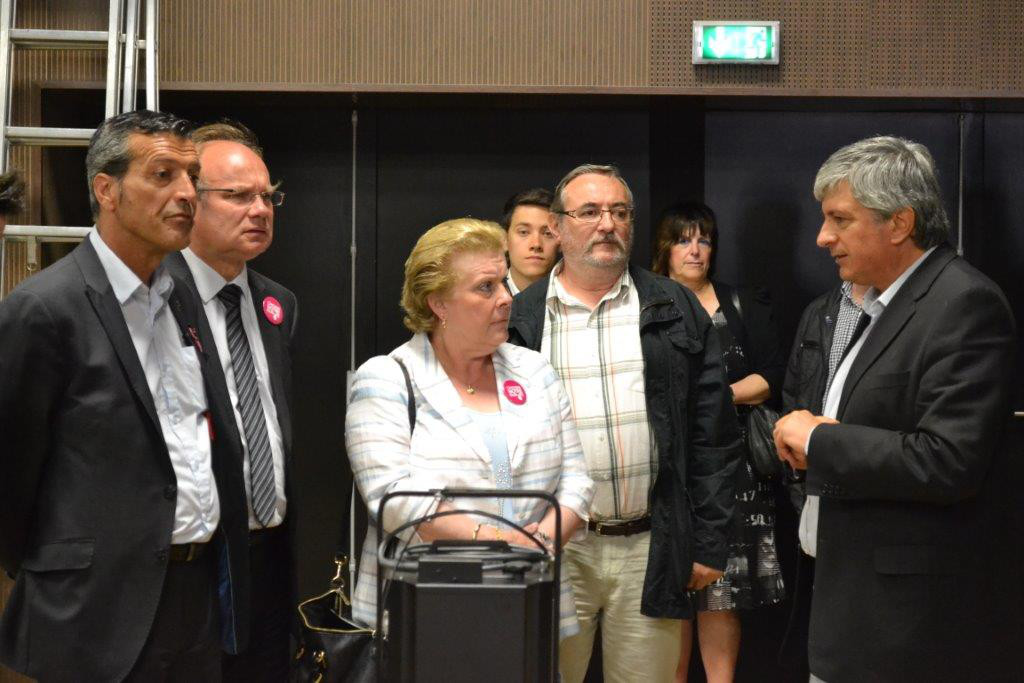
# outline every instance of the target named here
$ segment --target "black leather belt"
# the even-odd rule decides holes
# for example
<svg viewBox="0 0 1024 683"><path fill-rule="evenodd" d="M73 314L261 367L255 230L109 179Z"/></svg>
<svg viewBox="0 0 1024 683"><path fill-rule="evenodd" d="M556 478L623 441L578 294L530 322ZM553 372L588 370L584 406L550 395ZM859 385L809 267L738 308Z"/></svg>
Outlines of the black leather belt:
<svg viewBox="0 0 1024 683"><path fill-rule="evenodd" d="M600 536L626 536L648 531L651 529L651 517L648 515L643 517L628 521L620 522L588 521L588 529L592 532Z"/></svg>
<svg viewBox="0 0 1024 683"><path fill-rule="evenodd" d="M206 543L189 543L187 544L174 544L170 546L170 550L168 554L168 559L173 562L192 562L202 557L208 544Z"/></svg>

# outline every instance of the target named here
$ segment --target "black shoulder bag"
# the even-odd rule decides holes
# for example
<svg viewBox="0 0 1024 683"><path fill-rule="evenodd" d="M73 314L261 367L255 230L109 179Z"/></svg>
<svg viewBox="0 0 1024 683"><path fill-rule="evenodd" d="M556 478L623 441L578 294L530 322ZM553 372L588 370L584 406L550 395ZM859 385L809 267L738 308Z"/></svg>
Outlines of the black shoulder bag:
<svg viewBox="0 0 1024 683"><path fill-rule="evenodd" d="M329 591L299 604L300 630L298 647L291 667L290 678L291 683L371 683L377 681L377 646L375 630L357 625L351 618L351 601L346 591L345 576L347 572L349 546L347 542L346 525L342 524L342 534L334 557L335 571ZM404 375L408 396L408 411L410 435L414 429L416 418L416 409L411 380L408 370L401 360L396 359Z"/></svg>
<svg viewBox="0 0 1024 683"><path fill-rule="evenodd" d="M774 427L780 415L764 403L747 407L742 413L745 424L745 436L748 459L755 474L762 479L776 480L783 472L783 464L778 455L773 436ZM744 319L737 290L733 288L732 293L732 303L741 321Z"/></svg>

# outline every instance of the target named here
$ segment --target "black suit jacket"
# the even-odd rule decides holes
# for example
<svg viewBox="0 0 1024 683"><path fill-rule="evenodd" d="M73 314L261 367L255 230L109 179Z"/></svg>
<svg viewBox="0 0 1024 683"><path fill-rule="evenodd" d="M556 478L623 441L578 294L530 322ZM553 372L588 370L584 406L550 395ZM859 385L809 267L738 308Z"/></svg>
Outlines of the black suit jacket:
<svg viewBox="0 0 1024 683"><path fill-rule="evenodd" d="M291 352L298 316L298 307L295 295L285 287L247 267L248 278L261 336L266 354L273 398L282 435L285 471L285 493L287 501L286 523L289 542L290 601L294 602L297 595L295 539L296 535L295 490L293 483L292 432L291 408L292 404L292 375ZM211 342L207 353L210 360L209 375L211 402L217 402L221 413L232 416L228 430L232 462L241 478L244 455L218 350ZM180 253L172 253L165 260L165 265L173 275L186 283L197 308L200 329L207 339L214 338L191 272L185 259ZM263 302L266 297L273 297L283 306L284 314L281 324L275 326L264 313Z"/></svg>
<svg viewBox="0 0 1024 683"><path fill-rule="evenodd" d="M1021 681L1021 615L1006 608L1018 604L1019 576L1010 576L1006 544L1019 542L1012 528L1021 491L1008 476L1010 458L1004 437L1009 417L1015 334L1011 310L998 287L946 247L940 247L911 275L876 322L854 362L843 389L837 424L816 427L809 445L807 491L821 496L809 653L811 671L830 683L878 681Z"/></svg>
<svg viewBox="0 0 1024 683"><path fill-rule="evenodd" d="M71 255L23 283L0 304L0 444L0 498L5 509L0 517L0 565L17 580L0 623L0 660L12 668L42 680L120 680L130 671L147 637L161 596L175 514L176 480L146 378L119 305L90 240L85 240ZM221 609L225 647L232 649L244 644L248 585L243 481L225 463L224 440L213 438L213 464L222 516L213 544L222 592ZM198 323L194 303L177 282L170 303L185 345ZM210 405L214 435L224 430L225 417ZM203 352L197 353L205 376L210 364Z"/></svg>

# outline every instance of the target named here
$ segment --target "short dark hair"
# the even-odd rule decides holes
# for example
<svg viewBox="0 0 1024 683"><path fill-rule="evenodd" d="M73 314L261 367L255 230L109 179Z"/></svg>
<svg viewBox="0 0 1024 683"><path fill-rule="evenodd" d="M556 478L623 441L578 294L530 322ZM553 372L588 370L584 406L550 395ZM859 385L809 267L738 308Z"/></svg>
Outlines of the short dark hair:
<svg viewBox="0 0 1024 683"><path fill-rule="evenodd" d="M198 146L207 142L220 141L229 141L236 142L245 146L262 158L263 150L259 143L258 138L252 130L240 122L225 118L217 122L203 125L192 132L191 139Z"/></svg>
<svg viewBox="0 0 1024 683"><path fill-rule="evenodd" d="M511 220L516 208L520 206L534 206L549 210L553 199L553 193L549 190L542 188L532 188L518 192L510 197L505 203L503 210L503 215L500 221L501 227L507 231L510 228Z"/></svg>
<svg viewBox="0 0 1024 683"><path fill-rule="evenodd" d="M718 235L717 221L713 210L703 202L690 200L676 203L663 210L657 222L657 232L655 242L655 255L652 266L654 272L669 277L669 257L672 248L681 238L691 236L696 233L710 241L711 249L708 275L713 273L717 253Z"/></svg>
<svg viewBox="0 0 1024 683"><path fill-rule="evenodd" d="M107 119L99 126L91 137L86 160L87 182L92 213L94 220L99 214L99 204L93 192L93 181L96 175L103 173L118 179L123 178L133 158L133 154L126 143L132 134L154 135L167 134L187 140L194 126L191 122L169 113L146 110L138 110L113 116Z"/></svg>
<svg viewBox="0 0 1024 683"><path fill-rule="evenodd" d="M4 174L0 175L0 216L9 216L19 213L24 207L23 203L24 195L24 184L18 171L14 170Z"/></svg>

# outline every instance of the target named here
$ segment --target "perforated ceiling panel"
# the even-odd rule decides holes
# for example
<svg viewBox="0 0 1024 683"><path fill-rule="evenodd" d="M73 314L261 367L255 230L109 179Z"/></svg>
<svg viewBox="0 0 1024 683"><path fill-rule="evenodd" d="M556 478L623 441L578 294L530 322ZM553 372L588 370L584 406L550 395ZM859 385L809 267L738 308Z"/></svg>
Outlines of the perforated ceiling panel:
<svg viewBox="0 0 1024 683"><path fill-rule="evenodd" d="M651 87L704 92L776 92L780 94L918 95L941 96L1006 95L1020 96L1024 91L1024 64L1016 33L1024 11L1019 0L950 1L918 0L889 1L829 0L651 0ZM693 20L779 20L781 24L781 58L779 66L691 65Z"/></svg>

